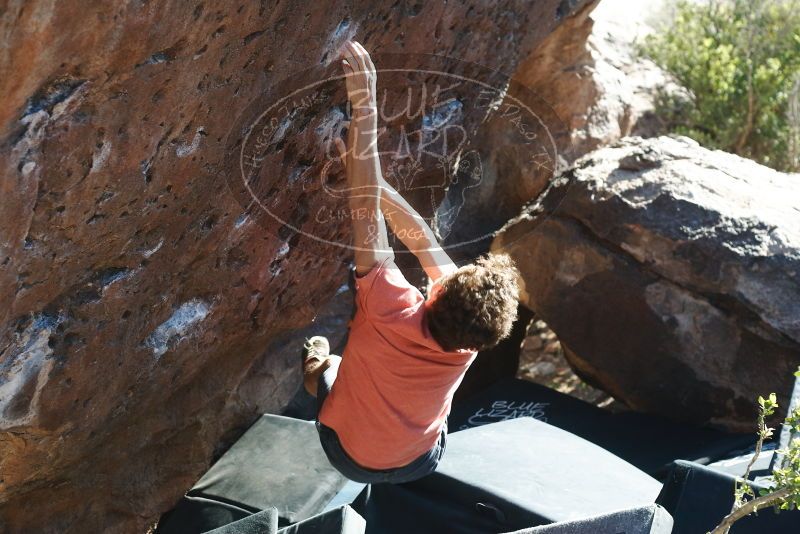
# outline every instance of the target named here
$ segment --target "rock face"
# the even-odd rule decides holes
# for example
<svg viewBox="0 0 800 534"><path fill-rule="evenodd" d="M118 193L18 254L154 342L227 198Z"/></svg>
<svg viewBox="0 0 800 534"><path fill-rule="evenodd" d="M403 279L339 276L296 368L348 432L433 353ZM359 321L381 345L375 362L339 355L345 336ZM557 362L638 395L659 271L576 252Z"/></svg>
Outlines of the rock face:
<svg viewBox="0 0 800 534"><path fill-rule="evenodd" d="M658 134L659 124L653 116L655 90L671 92L679 90L666 73L651 61L639 57L635 47L636 40L651 30L644 20L646 10L652 8L619 0L604 0L598 7L596 3L581 10L571 21L554 32L521 63L515 76L553 106L555 111L566 123L570 132L569 146L563 146L561 152L569 163L590 151L630 135L652 136Z"/></svg>
<svg viewBox="0 0 800 534"><path fill-rule="evenodd" d="M554 114L560 123L553 133L557 149L558 168L538 165L535 161L525 167L513 164L525 157L519 147L502 145L508 130L506 123L498 117L484 125L482 138L476 145L490 147L483 159L489 163L480 186L473 189L465 207L470 219L453 230L446 242L460 242L495 231L518 213L522 205L538 196L547 186L553 174L590 151L630 135L649 137L663 132L664 128L654 111L657 92L676 93L682 91L662 69L636 52L636 42L653 29L647 24L648 14L657 9L656 5L632 4L623 0L594 0L586 4L548 36L527 56L521 60L513 75L537 100L536 111L545 115ZM491 240L485 238L463 249L463 257L471 257L488 249Z"/></svg>
<svg viewBox="0 0 800 534"><path fill-rule="evenodd" d="M712 423L740 430L752 430L756 396L775 391L785 400L800 360L800 213L796 199L800 176L782 174L740 157L704 149L687 138L662 137L646 140L634 137L587 155L554 182L544 195L502 230L492 248L509 251L517 261L526 285L524 302L552 327L564 344L569 361L580 374L634 408L700 423Z"/></svg>
<svg viewBox="0 0 800 534"><path fill-rule="evenodd" d="M655 32L669 17L668 1L654 0L644 3L632 4L624 0L605 0L591 16L595 21L592 32L587 41L587 47L594 61L591 77L586 80L595 87L597 98L587 101L586 125L576 129L573 134L580 156L592 149L628 136L652 137L666 133L668 129L656 112L656 103L659 98L668 95L689 97L688 92L676 82L672 76L639 52L638 47L648 34Z"/></svg>
<svg viewBox="0 0 800 534"><path fill-rule="evenodd" d="M4 532L141 532L175 501L207 467L218 445L261 412L279 410L299 386L296 354L281 349L292 332L304 326L345 281L347 250L328 247L314 236L347 237L347 221L311 217L313 175L323 167L319 137L342 126L341 94L323 91L300 103L268 134L269 166L254 164L262 195L284 223L259 220L226 183L240 169L232 167L230 139L244 134L237 119L259 98L280 96L269 89L308 67L331 68L339 45L355 37L376 53L438 54L511 72L553 30L588 2L571 0L429 3L411 1L315 4L290 0L233 4L199 2L117 2L103 5L69 0L60 2L11 2L4 7L2 29L4 54L0 62L0 166L0 516ZM449 107L459 124L478 123L493 112L456 105ZM436 126L452 119L436 112L417 119ZM432 183L432 175L419 177L417 183Z"/></svg>
<svg viewBox="0 0 800 534"><path fill-rule="evenodd" d="M527 202L537 197L547 186L554 173L571 163L576 157L575 131L586 126L586 116L601 94L594 90L594 61L588 47L588 41L592 33L593 21L589 16L601 0L588 1L520 61L513 73L513 78L525 87L533 113L541 116L548 125L548 136L552 138L555 156L552 161L542 160L527 147L513 142L510 128L502 110L492 119L486 121L474 145L481 155L481 161L486 163L482 181L468 193L463 211L467 214L452 230L443 242L447 245L473 241L468 245L451 250L451 256L458 260L472 257L487 251L491 245L491 236L511 218L515 217ZM527 165L517 165L518 161L527 161ZM511 99L506 99L507 104L512 105Z"/></svg>

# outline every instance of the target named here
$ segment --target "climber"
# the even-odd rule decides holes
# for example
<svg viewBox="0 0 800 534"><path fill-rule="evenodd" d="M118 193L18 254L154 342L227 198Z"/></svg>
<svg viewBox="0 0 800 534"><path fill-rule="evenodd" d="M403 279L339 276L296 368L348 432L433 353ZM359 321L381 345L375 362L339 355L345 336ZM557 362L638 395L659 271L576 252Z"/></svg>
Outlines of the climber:
<svg viewBox="0 0 800 534"><path fill-rule="evenodd" d="M434 471L444 452L452 397L478 350L492 347L509 334L516 315L518 293L516 271L507 255L489 255L458 269L438 243L434 233L421 216L383 179L377 147L376 69L367 51L357 42L347 41L341 56L351 113L346 144L340 139L334 140L347 173L355 262L356 312L349 326L349 337L342 356L331 355L327 339L317 335L306 342L303 353L304 387L317 398L317 427L324 451L335 468L354 481L400 483L420 478ZM396 266L385 223L415 256L433 283L427 301L418 289L410 285Z"/></svg>

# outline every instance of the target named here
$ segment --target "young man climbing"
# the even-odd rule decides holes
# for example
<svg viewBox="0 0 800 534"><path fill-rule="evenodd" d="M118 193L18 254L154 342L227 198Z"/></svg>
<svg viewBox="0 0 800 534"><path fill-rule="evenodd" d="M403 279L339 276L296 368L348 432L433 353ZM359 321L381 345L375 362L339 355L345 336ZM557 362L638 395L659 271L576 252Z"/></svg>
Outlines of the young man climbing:
<svg viewBox="0 0 800 534"><path fill-rule="evenodd" d="M342 357L330 354L328 340L317 335L306 342L303 358L304 384L307 391L317 397L318 414L317 425L322 445L331 463L345 476L355 481L400 483L418 479L434 471L444 451L452 397L478 350L489 348L507 336L516 317L518 292L515 269L508 257L491 255L458 269L437 242L434 233L418 213L383 179L377 147L376 70L366 50L359 43L350 41L345 46L342 63L352 112L346 147L341 139L335 140L347 172L355 262L356 312L350 323L349 338ZM428 300L408 282L394 263L394 256L387 237L386 221L394 233L417 258L433 283Z"/></svg>

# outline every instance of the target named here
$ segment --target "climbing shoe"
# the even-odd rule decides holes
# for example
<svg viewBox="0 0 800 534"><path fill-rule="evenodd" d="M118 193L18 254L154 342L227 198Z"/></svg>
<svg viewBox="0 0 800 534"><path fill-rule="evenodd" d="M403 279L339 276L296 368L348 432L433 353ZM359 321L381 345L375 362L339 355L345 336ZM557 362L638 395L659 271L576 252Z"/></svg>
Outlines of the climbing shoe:
<svg viewBox="0 0 800 534"><path fill-rule="evenodd" d="M304 366L308 360L315 359L321 361L327 358L330 354L330 348L328 340L322 336L313 336L305 341L302 353L302 361Z"/></svg>

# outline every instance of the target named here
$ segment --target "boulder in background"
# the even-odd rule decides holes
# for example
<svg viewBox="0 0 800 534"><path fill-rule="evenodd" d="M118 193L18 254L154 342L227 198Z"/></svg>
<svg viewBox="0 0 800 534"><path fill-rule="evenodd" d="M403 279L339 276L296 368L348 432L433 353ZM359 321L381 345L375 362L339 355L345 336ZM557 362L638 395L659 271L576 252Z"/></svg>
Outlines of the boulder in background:
<svg viewBox="0 0 800 534"><path fill-rule="evenodd" d="M492 248L508 252L516 259L526 286L522 300L558 334L570 363L580 375L636 409L703 424L710 423L736 430L752 430L757 396L775 392L785 401L800 361L800 212L797 201L800 176L783 174L734 155L706 150L687 138L660 137L652 139L630 138L582 157L537 200L498 234Z"/></svg>

